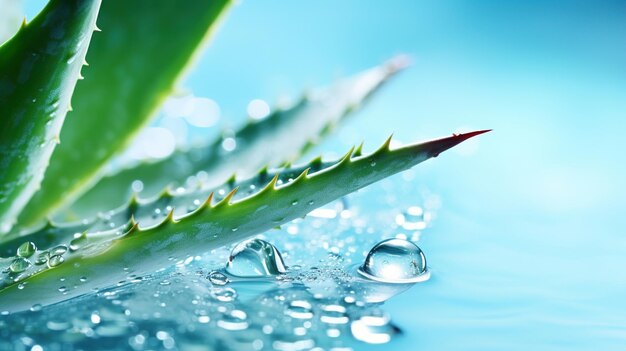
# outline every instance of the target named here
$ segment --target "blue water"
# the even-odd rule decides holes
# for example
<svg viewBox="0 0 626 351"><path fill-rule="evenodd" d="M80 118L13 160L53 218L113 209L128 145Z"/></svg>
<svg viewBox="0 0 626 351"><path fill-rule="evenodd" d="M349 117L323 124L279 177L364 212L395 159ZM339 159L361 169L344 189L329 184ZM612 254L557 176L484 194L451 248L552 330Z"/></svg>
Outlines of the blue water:
<svg viewBox="0 0 626 351"><path fill-rule="evenodd" d="M376 2L319 0L291 2L270 0L257 2L247 1L234 7L215 39L183 84L197 95L210 97L220 104L224 120L234 126L245 118L245 105L254 97L274 101L283 93L295 97L304 89L326 84L333 79L365 69L401 52L414 56L414 66L395 79L362 110L312 153L341 154L348 146L364 140L371 151L391 133L403 142L442 136L458 130L491 128L495 131L417 167L408 183L401 174L354 198L370 216L421 203L423 190L437 195L442 203L434 223L417 242L426 254L433 278L386 302L383 307L404 333L386 345L389 349L462 350L592 349L622 350L626 342L626 282L622 277L626 264L626 239L623 233L626 164L623 157L626 98L626 1L538 1L516 2L484 1L401 1ZM40 4L28 1L28 13L34 13Z"/></svg>

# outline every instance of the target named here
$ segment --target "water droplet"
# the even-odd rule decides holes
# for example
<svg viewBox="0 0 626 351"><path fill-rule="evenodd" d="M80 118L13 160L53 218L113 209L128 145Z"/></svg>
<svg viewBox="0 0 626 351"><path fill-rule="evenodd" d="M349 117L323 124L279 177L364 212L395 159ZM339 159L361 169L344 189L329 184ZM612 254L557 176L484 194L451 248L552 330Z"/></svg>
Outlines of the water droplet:
<svg viewBox="0 0 626 351"><path fill-rule="evenodd" d="M66 253L68 250L67 246L63 245L58 245L50 250L50 256L62 255Z"/></svg>
<svg viewBox="0 0 626 351"><path fill-rule="evenodd" d="M409 283L427 280L429 276L426 265L426 259L421 249L410 241L399 239L389 239L376 244L369 252L364 263L357 271L362 275L373 280L390 283Z"/></svg>
<svg viewBox="0 0 626 351"><path fill-rule="evenodd" d="M32 242L24 242L23 244L19 246L17 250L17 254L18 256L27 258L32 256L35 252L37 250L35 244Z"/></svg>
<svg viewBox="0 0 626 351"><path fill-rule="evenodd" d="M64 286L62 286L58 288L58 291L63 293L64 292L68 291L66 290L68 289Z"/></svg>
<svg viewBox="0 0 626 351"><path fill-rule="evenodd" d="M261 239L250 239L239 244L233 249L229 258L226 268L227 273L241 277L255 277L272 276L285 273L286 269L281 255L277 249L271 244Z"/></svg>
<svg viewBox="0 0 626 351"><path fill-rule="evenodd" d="M47 263L49 259L49 252L47 251L43 251L45 252L41 252L37 257L35 261L35 265L41 265Z"/></svg>
<svg viewBox="0 0 626 351"><path fill-rule="evenodd" d="M39 311L42 309L42 305L37 303L31 306L30 310L34 312Z"/></svg>
<svg viewBox="0 0 626 351"><path fill-rule="evenodd" d="M214 285L220 285L218 286L226 285L229 281L229 279L223 273L216 271L212 271L207 275L207 279Z"/></svg>
<svg viewBox="0 0 626 351"><path fill-rule="evenodd" d="M72 251L75 251L81 248L81 247L86 241L86 236L81 236L83 235L80 236L75 238L70 241L69 249Z"/></svg>
<svg viewBox="0 0 626 351"><path fill-rule="evenodd" d="M214 289L211 293L212 296L219 301L224 302L230 302L236 299L237 295L237 292L233 289L228 287L226 288Z"/></svg>
<svg viewBox="0 0 626 351"><path fill-rule="evenodd" d="M19 290L23 290L25 288L26 284L25 282L21 282L23 283L19 283L17 287L18 287Z"/></svg>
<svg viewBox="0 0 626 351"><path fill-rule="evenodd" d="M50 267L50 268L58 266L64 262L64 260L63 256L59 255L55 255L50 257L47 263L48 263L48 267Z"/></svg>
<svg viewBox="0 0 626 351"><path fill-rule="evenodd" d="M298 202L299 201L296 200L292 201L291 205L292 204L294 206L298 204Z"/></svg>
<svg viewBox="0 0 626 351"><path fill-rule="evenodd" d="M144 186L143 182L140 180L134 180L131 185L132 190L137 193L141 192L143 190Z"/></svg>
<svg viewBox="0 0 626 351"><path fill-rule="evenodd" d="M376 166L376 162L375 161L371 161L370 164L371 168L372 167Z"/></svg>
<svg viewBox="0 0 626 351"><path fill-rule="evenodd" d="M10 265L9 268L11 272L15 273L19 273L24 271L29 268L32 264L31 263L28 259L21 257L17 257L19 258L14 259Z"/></svg>

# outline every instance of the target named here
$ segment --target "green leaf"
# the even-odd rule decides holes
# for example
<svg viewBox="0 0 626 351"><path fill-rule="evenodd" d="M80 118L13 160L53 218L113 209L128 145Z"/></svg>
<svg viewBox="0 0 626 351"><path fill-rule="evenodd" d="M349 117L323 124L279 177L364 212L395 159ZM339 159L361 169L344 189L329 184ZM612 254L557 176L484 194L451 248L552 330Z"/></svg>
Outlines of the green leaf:
<svg viewBox="0 0 626 351"><path fill-rule="evenodd" d="M97 212L122 205L132 195L132 181L139 180L143 185L143 190L140 194L145 197L153 196L168 185L184 185L187 178L202 171L206 172L208 179L203 180L206 186L218 185L223 182L235 172L241 177L248 177L265 165L276 166L283 163L295 161L309 146L313 145L336 124L356 109L389 78L407 65L407 57L399 56L380 66L372 68L348 79L342 80L327 88L311 94L290 108L283 110L279 109L263 120L249 122L232 136L238 147L227 153L223 148L221 138L206 146L178 151L166 159L150 163L144 162L105 177L78 200L66 214L65 218L77 219L92 216Z"/></svg>
<svg viewBox="0 0 626 351"><path fill-rule="evenodd" d="M30 24L24 24L15 36L0 47L0 232L8 231L21 211L40 185L51 155L59 140L58 136L70 105L70 99L77 81L96 21L100 0L79 1L52 0Z"/></svg>
<svg viewBox="0 0 626 351"><path fill-rule="evenodd" d="M391 138L378 150L367 156L354 156L354 147L338 162L323 164L319 158L303 168L283 170L282 185L277 174L267 182L268 172L263 172L245 183L228 182L221 189L236 187L215 204L213 200L214 192L202 201L182 204L177 197L167 193L147 205L131 200L131 205L117 212L138 213L139 225L133 218L116 229L79 234L71 243L65 243L74 250L63 256L64 262L58 259L48 261L52 268L42 265L34 265L22 272L4 274L0 294L0 311L14 312L29 309L34 303L46 305L90 292L95 288L103 288L125 279L130 275L143 276L170 265L172 261L206 252L214 248L239 241L305 215L312 210L379 180L409 168L485 131L479 131L406 146L393 150L389 148ZM6 265L16 262L23 267L25 258L14 258L1 261ZM32 257L45 257L45 252L64 251L58 248L49 251L38 251ZM237 198L237 184L242 191L247 190ZM147 220L147 213L152 213L154 222ZM183 215L177 216L175 208L182 209ZM259 185L249 193L251 183ZM68 290L57 292L62 284ZM168 213L162 205L172 206ZM66 280L62 283L58 280L62 277ZM164 218L158 213L167 213ZM17 287L21 281L23 289Z"/></svg>
<svg viewBox="0 0 626 351"><path fill-rule="evenodd" d="M147 123L164 98L169 95L185 68L190 64L200 45L206 40L230 2L226 0L198 1L185 2L184 7L179 1L159 1L157 6L153 0L108 0L103 3L98 22L103 31L94 37L87 59L90 65L84 72L86 79L76 90L73 102L75 113L67 121L61 133L62 142L53 155L41 189L29 203L29 209L19 217L20 225L31 225L39 221L52 211L75 198L82 188L94 181L97 174L108 160L126 146L138 130Z"/></svg>

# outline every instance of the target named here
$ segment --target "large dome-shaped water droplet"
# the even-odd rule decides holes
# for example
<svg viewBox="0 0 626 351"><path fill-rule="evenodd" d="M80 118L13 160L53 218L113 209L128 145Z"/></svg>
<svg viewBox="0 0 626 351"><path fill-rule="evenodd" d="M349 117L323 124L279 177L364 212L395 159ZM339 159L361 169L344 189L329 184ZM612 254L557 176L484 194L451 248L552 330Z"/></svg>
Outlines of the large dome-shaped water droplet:
<svg viewBox="0 0 626 351"><path fill-rule="evenodd" d="M28 259L21 257L17 257L19 258L14 259L10 265L9 270L14 273L20 273L24 271L29 268L32 264Z"/></svg>
<svg viewBox="0 0 626 351"><path fill-rule="evenodd" d="M369 252L364 263L358 270L361 275L373 280L389 283L409 283L427 280L429 277L426 264L426 259L421 249L410 241L399 239L389 239L376 244Z"/></svg>
<svg viewBox="0 0 626 351"><path fill-rule="evenodd" d="M32 242L24 242L23 244L19 246L17 250L17 254L18 256L27 258L32 256L35 252L37 250L35 244Z"/></svg>
<svg viewBox="0 0 626 351"><path fill-rule="evenodd" d="M261 239L251 239L238 244L232 251L226 268L226 272L234 276L243 277L257 277L272 276L280 274L286 271L282 257L278 250L271 244Z"/></svg>

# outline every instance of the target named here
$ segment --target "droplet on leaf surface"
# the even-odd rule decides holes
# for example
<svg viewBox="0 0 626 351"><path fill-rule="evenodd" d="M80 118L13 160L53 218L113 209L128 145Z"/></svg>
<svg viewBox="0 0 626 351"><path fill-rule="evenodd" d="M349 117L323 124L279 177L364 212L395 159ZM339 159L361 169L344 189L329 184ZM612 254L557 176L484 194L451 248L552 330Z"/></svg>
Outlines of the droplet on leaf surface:
<svg viewBox="0 0 626 351"><path fill-rule="evenodd" d="M251 239L238 244L231 252L226 268L226 272L234 276L243 277L261 277L274 276L285 272L286 270L282 257L278 250L271 244L261 239Z"/></svg>

